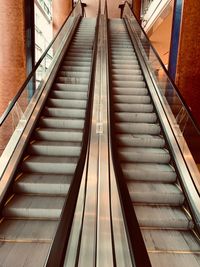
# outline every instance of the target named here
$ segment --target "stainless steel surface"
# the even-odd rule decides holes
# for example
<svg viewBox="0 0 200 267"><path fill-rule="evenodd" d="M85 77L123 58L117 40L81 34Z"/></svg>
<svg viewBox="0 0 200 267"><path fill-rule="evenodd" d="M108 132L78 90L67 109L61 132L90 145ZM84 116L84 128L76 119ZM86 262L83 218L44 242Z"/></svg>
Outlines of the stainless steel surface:
<svg viewBox="0 0 200 267"><path fill-rule="evenodd" d="M107 55L105 49L106 42L105 29L105 18L101 15L100 23L100 27L97 56L95 81L93 110L89 157L88 164L88 170L86 192L85 208L84 215L79 257L78 266L113 266L113 262L111 232L111 225L110 208L109 204L110 200L109 189L109 176L108 153L107 113L107 83L106 60Z"/></svg>

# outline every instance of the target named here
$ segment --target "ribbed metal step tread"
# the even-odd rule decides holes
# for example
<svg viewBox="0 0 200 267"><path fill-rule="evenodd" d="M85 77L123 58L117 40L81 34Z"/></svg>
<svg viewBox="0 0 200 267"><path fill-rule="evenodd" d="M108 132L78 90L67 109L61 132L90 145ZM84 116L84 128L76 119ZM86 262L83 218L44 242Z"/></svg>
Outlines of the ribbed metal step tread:
<svg viewBox="0 0 200 267"><path fill-rule="evenodd" d="M82 71L84 76L85 72L86 73L90 71L90 66L86 67L88 66L69 66L71 65L63 66L61 64L60 71L62 72L66 72L71 73L69 72L76 73L76 72L80 73L81 76L82 74L81 75Z"/></svg>
<svg viewBox="0 0 200 267"><path fill-rule="evenodd" d="M136 122L151 123L155 123L157 120L157 115L154 113L140 113L122 112L115 112L115 121L118 122Z"/></svg>
<svg viewBox="0 0 200 267"><path fill-rule="evenodd" d="M113 97L114 102L117 103L122 103L139 104L149 104L151 103L151 99L148 95L140 96L142 95L137 96L139 95L127 95L129 96L123 95L116 95L116 93Z"/></svg>
<svg viewBox="0 0 200 267"><path fill-rule="evenodd" d="M139 74L134 74L134 73L132 74L125 74L127 75L121 74L112 74L112 80L114 84L116 80L117 81L122 81L120 82L124 81L126 82L127 81L131 82L134 81L143 81L144 79L143 75Z"/></svg>
<svg viewBox="0 0 200 267"><path fill-rule="evenodd" d="M127 147L125 146L132 147L149 147L153 148L158 147L163 148L165 145L165 141L162 137L158 136L146 135L128 134L117 134L117 138L118 146L120 146Z"/></svg>
<svg viewBox="0 0 200 267"><path fill-rule="evenodd" d="M61 77L57 76L56 81L56 82L60 83L71 84L88 84L89 80L88 78L78 77Z"/></svg>
<svg viewBox="0 0 200 267"><path fill-rule="evenodd" d="M145 163L122 163L121 165L125 178L128 179L138 181L136 180L142 181L146 181L165 182L175 182L177 176L175 171L172 166L164 164L159 164L153 163L155 164Z"/></svg>
<svg viewBox="0 0 200 267"><path fill-rule="evenodd" d="M145 112L149 113L147 112L151 112L155 109L154 108L152 104L142 104L144 105L138 104L133 104L135 105L124 103L115 103L114 106L115 111L124 112Z"/></svg>
<svg viewBox="0 0 200 267"><path fill-rule="evenodd" d="M87 104L86 100L78 100L78 101L75 99L59 99L49 98L47 102L47 105L51 107L69 108L80 108L84 109L86 108L86 104Z"/></svg>
<svg viewBox="0 0 200 267"><path fill-rule="evenodd" d="M179 253L183 252L199 252L200 250L200 245L197 238L196 237L191 231L185 231L169 230L165 230L151 229L153 230L147 229L149 230L142 229L142 234L145 240L145 245L146 243L147 250L156 251L154 252L159 251L157 252L163 251L163 253L170 251L175 253L179 251Z"/></svg>
<svg viewBox="0 0 200 267"><path fill-rule="evenodd" d="M134 205L134 207L140 227L145 227L165 229L184 229L186 230L191 229L195 226L194 225L191 219L183 212L182 208L177 207L163 206L159 205L151 206Z"/></svg>
<svg viewBox="0 0 200 267"><path fill-rule="evenodd" d="M77 119L81 119L85 118L85 110L83 109L78 109L62 108L56 108L46 107L44 111L44 115L50 117L48 116L54 117L58 117L62 118L64 117Z"/></svg>
<svg viewBox="0 0 200 267"><path fill-rule="evenodd" d="M35 142L30 144L28 148L28 153L30 153L32 155L51 156L66 156L71 157L69 156L76 157L80 156L81 148L81 143L77 142L70 142L42 141L35 141Z"/></svg>
<svg viewBox="0 0 200 267"><path fill-rule="evenodd" d="M3 210L3 215L7 217L22 218L31 218L52 219L59 219L61 212L65 199L65 197L55 196L45 196L29 195L25 195L21 194L19 195L15 195L12 199L12 200L7 203Z"/></svg>
<svg viewBox="0 0 200 267"><path fill-rule="evenodd" d="M114 87L113 85L112 90L114 95L120 95L120 96L124 95L128 96L135 95L147 95L148 93L148 92L147 88L143 87L145 88L130 88Z"/></svg>
<svg viewBox="0 0 200 267"><path fill-rule="evenodd" d="M117 80L113 80L112 84L113 84L114 87L122 87L126 88L126 87L130 88L130 87L134 89L135 88L142 88L140 87L144 88L146 86L145 82L139 79L138 80L136 79L133 81L128 81L124 80L124 81Z"/></svg>
<svg viewBox="0 0 200 267"><path fill-rule="evenodd" d="M51 174L31 173L25 173L13 184L13 189L15 193L38 194L42 194L61 195L66 195L70 186L73 176Z"/></svg>
<svg viewBox="0 0 200 267"><path fill-rule="evenodd" d="M34 242L49 242L53 239L58 223L58 221L54 220L49 221L45 220L35 220L11 219L7 218L9 219L4 219L0 224L0 240L5 241L22 241L27 242L27 243L31 241ZM1 256L1 251L0 254Z"/></svg>
<svg viewBox="0 0 200 267"><path fill-rule="evenodd" d="M153 148L145 147L147 148L133 147L119 147L118 152L120 159L123 162L129 162L148 163L158 163L163 164L163 163L167 164L169 163L171 158L169 152L165 149L157 148Z"/></svg>
<svg viewBox="0 0 200 267"><path fill-rule="evenodd" d="M127 184L129 192L132 202L136 203L151 204L166 204L176 206L182 205L184 201L184 197L183 193L177 186L173 184L144 182L128 181Z"/></svg>
<svg viewBox="0 0 200 267"><path fill-rule="evenodd" d="M66 99L83 100L87 100L88 95L87 92L81 92L67 91L53 90L51 93L51 97L53 98Z"/></svg>
<svg viewBox="0 0 200 267"><path fill-rule="evenodd" d="M41 118L40 119L40 123L39 121L40 126L44 127L55 128L73 129L83 129L84 125L84 120L80 119L71 119L65 118L47 117L43 117Z"/></svg>
<svg viewBox="0 0 200 267"><path fill-rule="evenodd" d="M54 83L53 88L53 90L57 90L70 91L85 92L86 90L86 93L88 89L88 85L76 84L66 84L58 83Z"/></svg>
<svg viewBox="0 0 200 267"><path fill-rule="evenodd" d="M81 142L82 141L83 131L78 129L65 129L47 128L38 128L37 130L36 128L35 135L34 133L35 138L42 140L55 141L77 141Z"/></svg>
<svg viewBox="0 0 200 267"><path fill-rule="evenodd" d="M44 173L49 174L47 173L56 174L73 174L77 165L78 158L76 157L59 157L51 156L53 157L47 156L29 156L28 158L24 160L21 166L22 171L27 172Z"/></svg>
<svg viewBox="0 0 200 267"><path fill-rule="evenodd" d="M89 69L86 73L86 71L79 71L75 72L75 71L64 70L60 70L58 73L58 77L74 77L89 78L90 72L89 74Z"/></svg>
<svg viewBox="0 0 200 267"><path fill-rule="evenodd" d="M116 122L115 125L115 129L117 133L124 133L141 134L145 134L160 135L161 129L159 125L159 124L142 123L138 123L122 122Z"/></svg>

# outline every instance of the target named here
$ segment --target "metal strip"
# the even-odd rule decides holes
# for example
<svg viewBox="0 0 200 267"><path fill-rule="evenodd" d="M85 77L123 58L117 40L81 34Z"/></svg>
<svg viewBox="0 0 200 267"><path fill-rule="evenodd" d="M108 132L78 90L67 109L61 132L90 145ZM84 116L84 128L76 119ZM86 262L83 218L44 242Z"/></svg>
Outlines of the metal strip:
<svg viewBox="0 0 200 267"><path fill-rule="evenodd" d="M111 227L109 203L110 199L109 192L109 177L107 132L107 106L106 101L107 97L106 84L106 71L105 67L106 61L106 56L104 48L105 41L103 17L101 15L99 28L100 32L98 42L97 60L96 69L94 93L94 97L92 121L89 157L87 183L86 196L84 217L82 234L78 264L78 266L85 266L89 267L98 266L107 266L112 267L113 265Z"/></svg>

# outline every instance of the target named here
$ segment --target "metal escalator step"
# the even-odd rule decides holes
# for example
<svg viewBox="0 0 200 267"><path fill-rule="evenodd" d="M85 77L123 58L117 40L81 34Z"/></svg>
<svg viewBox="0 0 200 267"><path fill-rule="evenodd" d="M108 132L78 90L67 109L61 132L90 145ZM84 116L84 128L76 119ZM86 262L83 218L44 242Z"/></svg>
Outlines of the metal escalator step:
<svg viewBox="0 0 200 267"><path fill-rule="evenodd" d="M71 61L67 60L69 61L63 61L62 63L62 67L65 66L75 66L80 67L78 66L82 67L85 66L86 67L90 67L90 62L83 62L75 61ZM80 50L78 49L77 49L78 51Z"/></svg>
<svg viewBox="0 0 200 267"><path fill-rule="evenodd" d="M77 165L77 161L78 161L77 157L58 157L38 156L30 156L22 162L21 166L21 170L24 172L47 173L45 174L66 174L73 175Z"/></svg>
<svg viewBox="0 0 200 267"><path fill-rule="evenodd" d="M85 57L70 57L67 53L67 55L68 56L64 57L63 62L65 63L66 62L67 64L68 61L79 62L80 62L80 64L83 62L89 62L90 64L91 60L91 57L83 56Z"/></svg>
<svg viewBox="0 0 200 267"><path fill-rule="evenodd" d="M149 113L147 112L152 112L153 110L154 109L152 104L142 104L144 105L138 104L133 104L135 105L124 103L115 103L114 106L115 111L122 112L145 112Z"/></svg>
<svg viewBox="0 0 200 267"><path fill-rule="evenodd" d="M151 123L155 123L157 121L157 117L155 113L139 113L121 112L115 112L115 121L120 122L138 122Z"/></svg>
<svg viewBox="0 0 200 267"><path fill-rule="evenodd" d="M39 125L42 127L56 128L73 129L83 129L84 125L84 120L82 119L71 119L65 118L47 117L42 117L41 119L40 117Z"/></svg>
<svg viewBox="0 0 200 267"><path fill-rule="evenodd" d="M144 81L140 80L135 79L137 80L133 81L126 81L114 80L112 81L112 85L115 87L131 88L135 89L133 88L139 88L143 87L142 88L146 87L146 85Z"/></svg>
<svg viewBox="0 0 200 267"><path fill-rule="evenodd" d="M128 95L126 96L131 95L129 96L134 95L147 95L148 93L148 92L147 88L125 88L117 87L113 87L112 90L114 94L121 95Z"/></svg>
<svg viewBox="0 0 200 267"><path fill-rule="evenodd" d="M114 95L113 98L114 102L117 103L123 103L140 104L147 104L151 103L151 100L149 96L147 95L143 96L139 95L140 96L136 95Z"/></svg>
<svg viewBox="0 0 200 267"><path fill-rule="evenodd" d="M177 186L173 184L159 183L128 181L127 183L128 189L132 202L136 203L147 204L167 204L173 206L179 206L183 204L184 200L184 196L182 192Z"/></svg>
<svg viewBox="0 0 200 267"><path fill-rule="evenodd" d="M137 180L142 181L146 181L165 182L175 182L177 176L175 171L172 167L172 166L164 164L159 164L153 163L155 164L145 163L123 163L121 164L123 173L126 179L131 180L137 181Z"/></svg>
<svg viewBox="0 0 200 267"><path fill-rule="evenodd" d="M57 76L56 81L56 82L60 83L71 84L88 84L89 80L88 78L78 77L61 77Z"/></svg>
<svg viewBox="0 0 200 267"><path fill-rule="evenodd" d="M121 51L120 55L129 56L130 54L130 52L125 50L123 51ZM119 54L117 51L113 50L111 52L111 56L118 56ZM134 56L136 56L133 50L132 50L131 54Z"/></svg>
<svg viewBox="0 0 200 267"><path fill-rule="evenodd" d="M186 230L191 229L195 226L194 225L191 218L188 218L182 209L182 208L175 207L161 206L159 205L151 206L135 205L134 207L136 214L140 227L160 228L161 229L184 229Z"/></svg>
<svg viewBox="0 0 200 267"><path fill-rule="evenodd" d="M85 109L86 107L87 101L85 100L77 100L79 101L72 99L57 99L49 98L47 102L47 104L49 107L64 108L73 108L77 109L77 108L81 109Z"/></svg>
<svg viewBox="0 0 200 267"><path fill-rule="evenodd" d="M139 74L135 74L137 75L133 74L132 75L126 74L127 75L121 74L112 74L112 80L115 84L116 81L124 82L122 81L126 82L139 81L143 81L144 79L143 75Z"/></svg>
<svg viewBox="0 0 200 267"><path fill-rule="evenodd" d="M133 75L133 76L137 75L141 75L142 73L140 69L139 68L137 69L132 69L134 70L130 69L131 70L125 69L126 70L122 69L112 69L112 74L115 78L116 76L117 75L123 75L123 79L125 79L129 77L127 76Z"/></svg>
<svg viewBox="0 0 200 267"><path fill-rule="evenodd" d="M13 186L13 191L16 193L37 194L41 194L62 195L67 195L73 176L51 174L33 173L23 173L17 181L16 180Z"/></svg>
<svg viewBox="0 0 200 267"><path fill-rule="evenodd" d="M46 128L37 128L35 131L34 136L35 138L40 140L55 141L76 141L81 142L82 140L83 132L82 130L70 129L64 129Z"/></svg>
<svg viewBox="0 0 200 267"><path fill-rule="evenodd" d="M132 53L129 55L125 55L121 53L117 55L116 54L112 54L112 60L125 60L123 61L130 60L135 60L138 58Z"/></svg>
<svg viewBox="0 0 200 267"><path fill-rule="evenodd" d="M47 242L53 239L58 223L58 221L54 220L49 221L45 220L38 220L8 219L4 219L0 224L0 240L4 241L13 242L19 241L19 242L23 240L28 243L31 239L32 242ZM0 255L1 257L1 253L0 251Z"/></svg>
<svg viewBox="0 0 200 267"><path fill-rule="evenodd" d="M128 64L123 64L123 66L117 63L112 63L112 69L123 69L121 68L126 69L131 70L129 69L135 70L136 68L136 70L140 69L140 66L138 62L136 61L133 62L131 66Z"/></svg>
<svg viewBox="0 0 200 267"><path fill-rule="evenodd" d="M170 251L166 253L163 251L164 252L154 253L149 253L150 260L152 264L152 266L161 267L167 267L171 266L176 267L182 266L180 267L190 267L188 266L195 267L199 267L200 265L200 257L199 253L195 253L187 252L186 253L178 251L173 252L172 250L170 253Z"/></svg>
<svg viewBox="0 0 200 267"><path fill-rule="evenodd" d="M89 78L90 73L88 72L90 71L85 72L81 71L81 72L79 71L75 72L63 70L60 70L58 73L58 77L74 77Z"/></svg>
<svg viewBox="0 0 200 267"><path fill-rule="evenodd" d="M161 129L159 125L159 124L141 123L137 123L123 122L117 123L119 122L115 123L115 131L118 133L124 133L141 134L145 134L160 135Z"/></svg>
<svg viewBox="0 0 200 267"><path fill-rule="evenodd" d="M65 197L55 196L45 196L29 195L25 195L19 194L21 195L16 195L5 205L3 210L3 214L5 217L24 218L31 218L52 219L59 219L61 214L62 209L65 199Z"/></svg>
<svg viewBox="0 0 200 267"><path fill-rule="evenodd" d="M32 155L49 156L56 156L79 157L80 155L81 147L81 143L77 142L67 142L49 141L35 141L35 142L30 144L28 147L28 153Z"/></svg>
<svg viewBox="0 0 200 267"><path fill-rule="evenodd" d="M88 85L76 84L68 84L56 83L53 85L53 89L57 90L70 91L84 92L88 90Z"/></svg>
<svg viewBox="0 0 200 267"><path fill-rule="evenodd" d="M129 162L148 163L154 163L165 164L169 163L171 158L169 153L167 150L159 148L152 148L128 147L119 147L118 152L120 159L121 162Z"/></svg>
<svg viewBox="0 0 200 267"><path fill-rule="evenodd" d="M30 239L29 242L0 242L1 249L0 252L0 265L8 267L13 266L19 267L24 266L34 267L37 266L43 266L45 265L46 257L48 254L51 247L51 243L49 242L30 242Z"/></svg>
<svg viewBox="0 0 200 267"><path fill-rule="evenodd" d="M178 251L183 253L189 251L194 253L200 251L200 245L196 237L193 232L189 231L167 230L162 230L154 229L150 230L142 229L142 234L145 241L145 244L147 248L147 250L155 251L163 251L163 253L170 251L173 253L174 252Z"/></svg>
<svg viewBox="0 0 200 267"><path fill-rule="evenodd" d="M87 92L79 92L69 91L65 91L53 90L51 93L51 97L53 98L66 99L83 100L87 100L88 96Z"/></svg>
<svg viewBox="0 0 200 267"><path fill-rule="evenodd" d="M143 135L129 134L119 134L115 137L117 138L118 146L127 147L125 146L132 147L140 147L163 148L165 145L165 140L160 136Z"/></svg>
<svg viewBox="0 0 200 267"><path fill-rule="evenodd" d="M56 108L46 107L44 110L44 115L50 117L48 116L55 117L65 117L69 118L84 119L85 117L85 110L83 109L74 109L60 108Z"/></svg>
<svg viewBox="0 0 200 267"><path fill-rule="evenodd" d="M81 76L81 72L85 73L89 73L90 69L90 66L69 66L71 65L63 66L61 64L60 71L62 71L66 72L66 71L70 73L70 72L79 73Z"/></svg>
<svg viewBox="0 0 200 267"><path fill-rule="evenodd" d="M116 59L112 59L112 64L117 64L121 66L125 65L128 66L128 64L130 69L132 65L138 64L138 62L135 58L135 60L124 60Z"/></svg>

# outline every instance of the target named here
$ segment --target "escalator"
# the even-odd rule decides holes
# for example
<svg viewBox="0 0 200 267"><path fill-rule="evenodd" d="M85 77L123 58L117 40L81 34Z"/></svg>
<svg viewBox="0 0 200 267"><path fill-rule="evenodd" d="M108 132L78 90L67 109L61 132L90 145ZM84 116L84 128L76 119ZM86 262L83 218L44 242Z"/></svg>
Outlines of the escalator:
<svg viewBox="0 0 200 267"><path fill-rule="evenodd" d="M80 159L83 142L83 137L85 125L86 110L88 102L88 95L90 84L96 23L96 19L90 19L82 18L74 35L67 51L63 58L52 87L43 108L39 118L29 140L20 162L14 175L10 190L2 210L2 217L0 223L0 266L43 266L49 253L61 216L64 203L75 174Z"/></svg>
<svg viewBox="0 0 200 267"><path fill-rule="evenodd" d="M134 210L152 266L200 266L200 260L199 253L200 249L200 244L199 240L190 211L187 204L187 200L181 186L179 175L176 167L155 105L151 95L136 53L135 51L125 24L123 19L111 19L109 23L110 55L111 103L111 111L114 143L113 148L116 159L115 164L120 166L123 176L125 180Z"/></svg>

